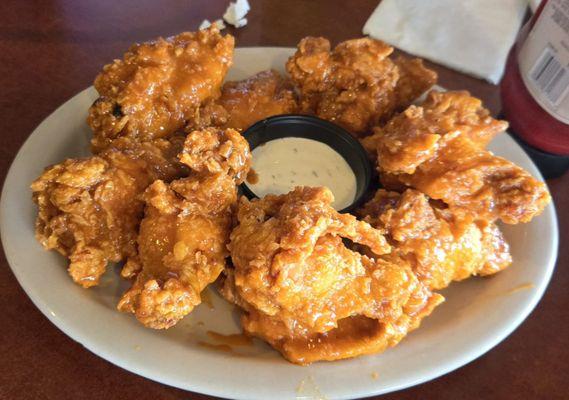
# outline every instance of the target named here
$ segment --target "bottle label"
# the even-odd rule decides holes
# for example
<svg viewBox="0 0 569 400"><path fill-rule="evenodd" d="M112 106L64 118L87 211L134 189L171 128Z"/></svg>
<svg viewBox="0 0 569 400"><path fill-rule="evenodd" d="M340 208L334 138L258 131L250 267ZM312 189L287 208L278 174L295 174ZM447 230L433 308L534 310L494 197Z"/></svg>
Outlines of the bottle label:
<svg viewBox="0 0 569 400"><path fill-rule="evenodd" d="M522 78L528 90L543 109L560 121L569 124L569 0L549 0L542 11L518 54L518 62Z"/></svg>

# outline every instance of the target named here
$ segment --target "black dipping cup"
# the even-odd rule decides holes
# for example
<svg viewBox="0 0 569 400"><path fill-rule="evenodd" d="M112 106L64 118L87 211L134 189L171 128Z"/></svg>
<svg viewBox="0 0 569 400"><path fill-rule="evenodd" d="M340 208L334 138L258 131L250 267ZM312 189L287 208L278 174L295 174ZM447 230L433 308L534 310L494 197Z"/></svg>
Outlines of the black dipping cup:
<svg viewBox="0 0 569 400"><path fill-rule="evenodd" d="M562 176L569 168L569 156L565 155L558 155L546 152L530 145L514 133L511 135L521 146L537 166L545 179L550 179Z"/></svg>
<svg viewBox="0 0 569 400"><path fill-rule="evenodd" d="M289 137L312 139L328 145L343 157L354 172L356 179L356 193L354 201L347 207L339 211L345 213L355 210L363 200L370 183L372 175L372 170L368 156L361 144L344 129L332 123L313 116L289 114L271 117L257 122L242 133L250 145L251 151L255 148L272 140ZM258 198L247 185L245 181L241 186L245 196L251 199Z"/></svg>

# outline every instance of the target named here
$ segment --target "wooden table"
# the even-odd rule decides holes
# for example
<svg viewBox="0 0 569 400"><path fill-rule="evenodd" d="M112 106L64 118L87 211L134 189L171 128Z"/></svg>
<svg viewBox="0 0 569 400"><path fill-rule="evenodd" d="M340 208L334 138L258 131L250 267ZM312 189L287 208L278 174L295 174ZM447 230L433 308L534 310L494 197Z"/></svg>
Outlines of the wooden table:
<svg viewBox="0 0 569 400"><path fill-rule="evenodd" d="M59 105L89 85L104 64L120 56L133 42L195 29L204 17L213 20L222 15L229 0L90 0L38 0L34 1L4 0L0 3L0 135L1 139L0 176L3 180L13 158L32 130ZM116 367L91 353L59 331L37 310L16 281L2 253L0 275L2 337L0 341L0 399L204 399L209 397L190 393L153 382ZM507 339L487 354L466 366L434 381L381 398L384 399L568 399L569 377L569 246L561 246L557 268L546 294L530 317ZM335 42L359 36L365 21L377 4L378 0L250 0L252 7L247 28L227 31L236 36L237 46L293 46L305 35L322 35ZM439 66L431 65L439 72L441 84L451 89L466 89L482 99L494 113L499 113L500 105L497 87ZM566 244L569 234L569 173L561 178L548 182L559 213L561 244Z"/></svg>

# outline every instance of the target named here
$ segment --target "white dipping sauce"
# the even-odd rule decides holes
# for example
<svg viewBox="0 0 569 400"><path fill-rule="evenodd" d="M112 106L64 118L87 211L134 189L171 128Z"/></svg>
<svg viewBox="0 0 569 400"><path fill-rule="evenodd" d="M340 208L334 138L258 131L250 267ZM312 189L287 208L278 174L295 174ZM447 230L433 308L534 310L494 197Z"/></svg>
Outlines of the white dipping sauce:
<svg viewBox="0 0 569 400"><path fill-rule="evenodd" d="M329 146L316 140L292 137L272 140L252 150L253 159L252 167L258 179L247 183L248 187L259 197L263 197L268 194L283 194L287 193L297 186L327 186L332 192L335 199L332 205L336 210L340 210L350 205L356 197L357 182L354 172L344 158Z"/></svg>

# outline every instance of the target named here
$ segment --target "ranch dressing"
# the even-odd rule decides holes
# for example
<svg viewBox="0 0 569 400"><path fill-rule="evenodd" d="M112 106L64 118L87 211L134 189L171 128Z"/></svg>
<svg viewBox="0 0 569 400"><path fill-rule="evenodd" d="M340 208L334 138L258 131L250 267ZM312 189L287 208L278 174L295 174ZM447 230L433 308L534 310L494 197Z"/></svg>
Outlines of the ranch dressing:
<svg viewBox="0 0 569 400"><path fill-rule="evenodd" d="M332 192L335 199L332 205L336 210L340 210L350 205L355 200L357 185L355 174L344 158L328 145L318 141L304 138L288 137L270 141L252 150L253 159L252 166L253 171L252 179L248 179L248 187L259 197L263 197L268 194L283 194L287 193L297 186L327 186Z"/></svg>

